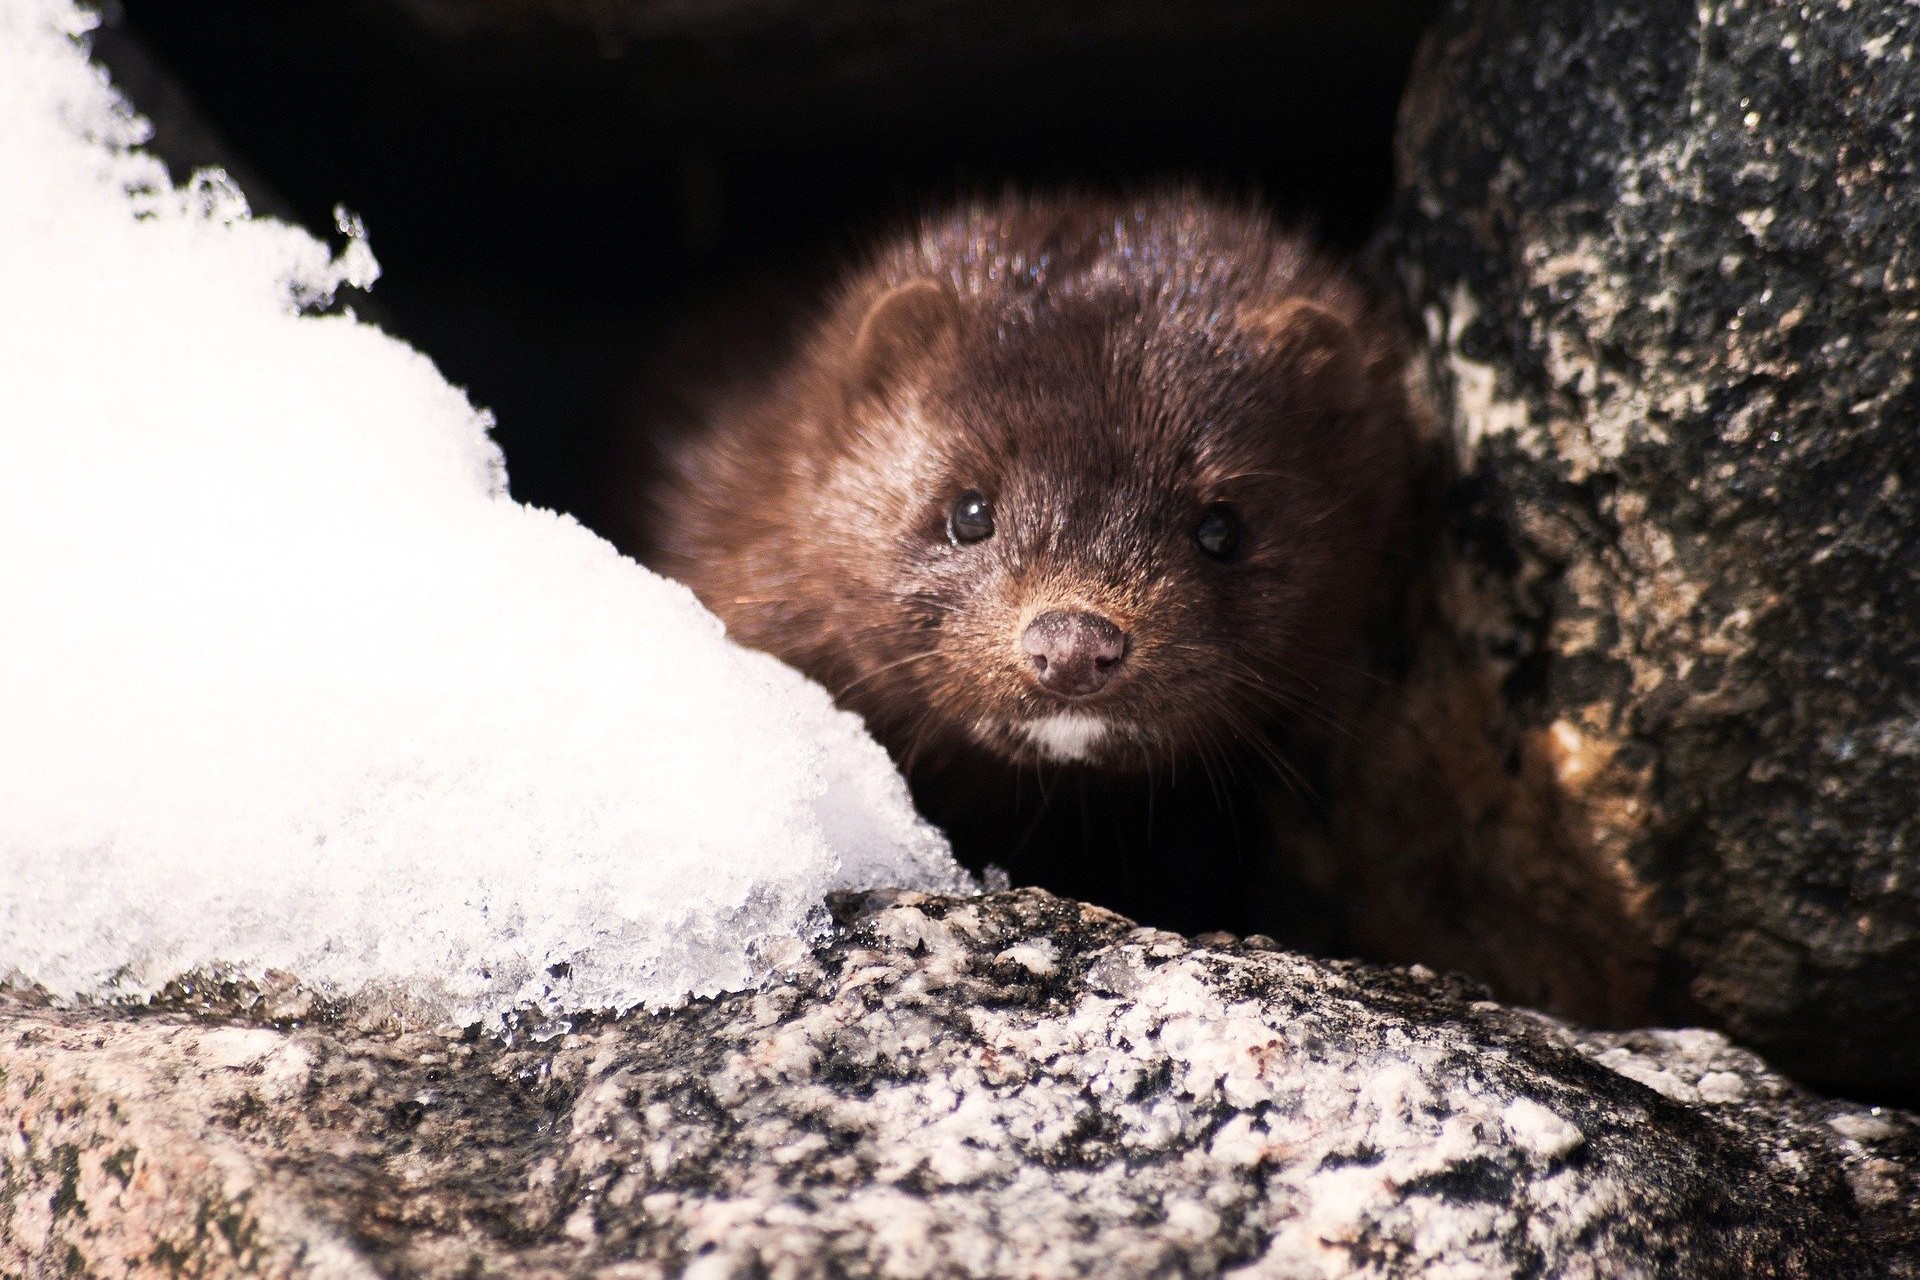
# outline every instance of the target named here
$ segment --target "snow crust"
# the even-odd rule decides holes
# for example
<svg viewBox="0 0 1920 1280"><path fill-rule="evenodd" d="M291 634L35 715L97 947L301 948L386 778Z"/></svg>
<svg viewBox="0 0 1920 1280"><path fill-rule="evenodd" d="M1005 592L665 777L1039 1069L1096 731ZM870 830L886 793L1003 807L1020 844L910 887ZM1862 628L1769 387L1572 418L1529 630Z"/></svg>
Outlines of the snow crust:
<svg viewBox="0 0 1920 1280"><path fill-rule="evenodd" d="M288 972L327 992L394 991L455 1022L493 1019L528 1001L548 1011L657 1004L748 984L823 925L822 895L833 888L895 884L950 890L967 885L879 747L819 689L772 659L735 648L686 590L643 571L568 518L511 502L489 421L420 354L349 315L313 315L343 284L370 285L379 268L357 233L338 254L300 229L249 216L242 194L218 172L175 186L80 41L93 20L66 0L0 0L0 671L0 973L68 997L141 995L197 968Z"/></svg>

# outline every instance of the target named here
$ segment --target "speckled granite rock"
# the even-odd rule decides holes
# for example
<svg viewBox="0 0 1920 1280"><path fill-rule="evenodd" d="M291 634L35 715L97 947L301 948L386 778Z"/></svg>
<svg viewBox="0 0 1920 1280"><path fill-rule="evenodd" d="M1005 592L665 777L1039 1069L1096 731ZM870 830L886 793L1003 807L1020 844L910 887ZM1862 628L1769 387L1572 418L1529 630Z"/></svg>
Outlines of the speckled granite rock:
<svg viewBox="0 0 1920 1280"><path fill-rule="evenodd" d="M1203 947L1026 890L969 901L880 896L842 902L840 934L766 990L581 1028L544 1044L353 1028L353 1021L315 1020L286 992L263 1002L229 991L153 1012L50 1010L12 999L0 1007L0 1275L987 1276L1909 1276L1920 1274L1920 1127L1911 1116L1813 1099L1710 1032L1581 1036L1422 975L1328 965L1237 944Z"/></svg>
<svg viewBox="0 0 1920 1280"><path fill-rule="evenodd" d="M1467 554L1441 578L1456 647L1428 650L1413 681L1400 781L1417 799L1368 839L1381 938L1419 934L1448 902L1463 927L1412 948L1490 976L1505 994L1627 1020L1654 1015L1712 1020L1789 1072L1858 1091L1920 1094L1920 390L1914 357L1920 338L1920 8L1895 0L1461 0L1433 31L1403 109L1394 241L1400 280L1429 337L1435 401L1460 446L1465 513L1453 530Z"/></svg>

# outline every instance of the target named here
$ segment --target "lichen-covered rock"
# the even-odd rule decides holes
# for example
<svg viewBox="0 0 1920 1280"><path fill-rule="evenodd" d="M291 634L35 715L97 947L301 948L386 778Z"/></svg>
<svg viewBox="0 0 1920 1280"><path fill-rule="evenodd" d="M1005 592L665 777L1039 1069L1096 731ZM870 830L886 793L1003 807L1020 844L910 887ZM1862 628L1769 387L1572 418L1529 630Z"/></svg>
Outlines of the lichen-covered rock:
<svg viewBox="0 0 1920 1280"><path fill-rule="evenodd" d="M1707 1031L1582 1037L1425 975L1319 963L1234 943L1205 947L1030 890L965 901L896 895L845 901L835 939L765 989L587 1026L546 1042L376 1030L247 996L183 997L172 1009L59 1011L11 999L0 1008L0 1272L21 1275L993 1276L1920 1276L1920 1125L1910 1116L1814 1099Z"/></svg>
<svg viewBox="0 0 1920 1280"><path fill-rule="evenodd" d="M1440 576L1455 647L1429 651L1408 686L1397 819L1362 840L1387 906L1376 932L1428 930L1435 902L1467 922L1426 949L1491 977L1504 992L1606 1016L1708 1018L1805 1079L1912 1097L1920 1087L1920 400L1920 8L1900 0L1460 0L1433 31L1403 109L1394 246L1407 297L1429 335L1433 392L1462 464L1461 559ZM1550 969L1557 989L1526 989Z"/></svg>

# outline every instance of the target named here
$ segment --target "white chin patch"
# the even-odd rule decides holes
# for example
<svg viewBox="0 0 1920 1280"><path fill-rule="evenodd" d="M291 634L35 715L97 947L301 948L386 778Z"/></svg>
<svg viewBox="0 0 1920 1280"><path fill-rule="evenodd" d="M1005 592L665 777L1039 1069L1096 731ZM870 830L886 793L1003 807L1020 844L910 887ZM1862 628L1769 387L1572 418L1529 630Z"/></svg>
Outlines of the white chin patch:
<svg viewBox="0 0 1920 1280"><path fill-rule="evenodd" d="M1097 716L1070 712L1020 722L1013 727L1027 737L1044 756L1061 762L1084 762L1091 759L1092 749L1110 733L1110 724Z"/></svg>

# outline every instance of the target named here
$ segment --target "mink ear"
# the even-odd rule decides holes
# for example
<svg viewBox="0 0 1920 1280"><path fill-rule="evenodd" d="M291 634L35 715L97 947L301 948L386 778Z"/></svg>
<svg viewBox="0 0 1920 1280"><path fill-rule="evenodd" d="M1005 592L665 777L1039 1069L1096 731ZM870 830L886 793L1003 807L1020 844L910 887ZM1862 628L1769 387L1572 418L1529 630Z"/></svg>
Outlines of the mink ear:
<svg viewBox="0 0 1920 1280"><path fill-rule="evenodd" d="M958 302L948 285L924 276L893 287L873 302L862 320L853 346L849 390L855 394L883 394L918 362L944 344L958 326Z"/></svg>
<svg viewBox="0 0 1920 1280"><path fill-rule="evenodd" d="M1262 346L1278 375L1340 409L1355 409L1364 402L1366 387L1366 361L1360 340L1348 323L1328 308L1308 299L1293 298L1270 307L1251 308L1240 315L1241 322Z"/></svg>

